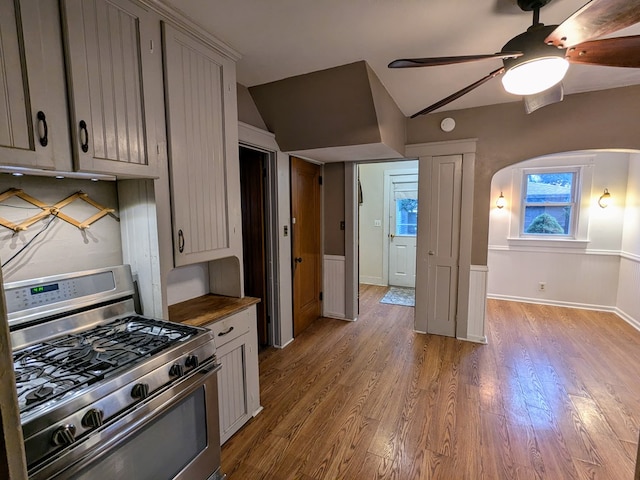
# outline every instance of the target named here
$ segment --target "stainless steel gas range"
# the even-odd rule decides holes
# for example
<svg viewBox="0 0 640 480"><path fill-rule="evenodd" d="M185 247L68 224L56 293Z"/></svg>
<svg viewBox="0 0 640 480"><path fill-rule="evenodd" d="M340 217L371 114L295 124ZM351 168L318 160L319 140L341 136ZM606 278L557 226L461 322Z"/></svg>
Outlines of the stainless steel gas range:
<svg viewBox="0 0 640 480"><path fill-rule="evenodd" d="M221 478L217 381L217 370L214 340L209 330L162 321L136 314L134 304L134 284L128 265L4 284L5 288L19 407L30 479L97 479L110 478L144 480L204 480Z"/></svg>

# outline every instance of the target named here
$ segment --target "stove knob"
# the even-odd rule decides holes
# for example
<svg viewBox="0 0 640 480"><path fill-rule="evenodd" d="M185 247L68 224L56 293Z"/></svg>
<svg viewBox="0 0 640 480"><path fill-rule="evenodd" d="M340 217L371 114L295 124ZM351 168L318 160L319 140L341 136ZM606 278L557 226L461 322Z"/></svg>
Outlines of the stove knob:
<svg viewBox="0 0 640 480"><path fill-rule="evenodd" d="M173 365L172 365L169 372L169 375L173 377L180 377L184 375L184 369L183 365L177 363Z"/></svg>
<svg viewBox="0 0 640 480"><path fill-rule="evenodd" d="M192 368L197 368L199 365L199 361L197 356L195 355L191 355L186 358L185 363L186 366Z"/></svg>
<svg viewBox="0 0 640 480"><path fill-rule="evenodd" d="M86 412L81 421L82 425L86 428L97 428L103 425L103 421L104 415L103 411L93 408Z"/></svg>
<svg viewBox="0 0 640 480"><path fill-rule="evenodd" d="M71 445L75 440L76 427L72 424L68 424L63 426L62 426L55 430L52 436L52 444L55 446L60 446Z"/></svg>
<svg viewBox="0 0 640 480"><path fill-rule="evenodd" d="M148 397L149 393L149 388L148 384L143 383L139 383L134 385L131 391L131 396L135 399L144 399Z"/></svg>

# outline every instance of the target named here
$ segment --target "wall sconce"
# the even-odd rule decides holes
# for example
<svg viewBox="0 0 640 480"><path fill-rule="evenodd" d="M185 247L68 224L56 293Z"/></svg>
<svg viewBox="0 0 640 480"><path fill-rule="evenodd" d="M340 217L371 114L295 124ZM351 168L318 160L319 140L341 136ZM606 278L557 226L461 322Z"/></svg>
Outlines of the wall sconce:
<svg viewBox="0 0 640 480"><path fill-rule="evenodd" d="M506 203L505 196L504 198L502 191L496 202L496 205L498 209L501 209L505 207Z"/></svg>
<svg viewBox="0 0 640 480"><path fill-rule="evenodd" d="M610 205L611 194L609 193L607 188L605 188L604 191L603 195L600 196L598 200L598 204L601 208L605 208Z"/></svg>

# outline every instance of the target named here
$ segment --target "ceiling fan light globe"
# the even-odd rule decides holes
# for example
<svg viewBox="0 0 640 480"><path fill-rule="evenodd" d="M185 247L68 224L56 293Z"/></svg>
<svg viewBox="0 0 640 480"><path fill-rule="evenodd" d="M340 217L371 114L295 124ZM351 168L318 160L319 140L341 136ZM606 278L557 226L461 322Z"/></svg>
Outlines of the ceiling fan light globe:
<svg viewBox="0 0 640 480"><path fill-rule="evenodd" d="M507 92L517 95L529 95L538 93L548 89L560 82L564 78L569 66L569 62L564 58L557 56L551 56L547 57L542 57L517 64L508 69L502 78L502 82L504 87Z"/></svg>

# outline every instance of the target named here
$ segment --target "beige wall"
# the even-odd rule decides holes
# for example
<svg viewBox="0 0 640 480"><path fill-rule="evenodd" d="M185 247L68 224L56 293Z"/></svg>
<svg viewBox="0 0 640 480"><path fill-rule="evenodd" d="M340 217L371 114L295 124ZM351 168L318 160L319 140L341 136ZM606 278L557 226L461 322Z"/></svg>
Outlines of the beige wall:
<svg viewBox="0 0 640 480"><path fill-rule="evenodd" d="M525 114L521 101L512 103L432 114L407 121L407 144L474 138L478 139L475 165L472 264L486 265L487 254L491 180L495 172L507 166L526 159L552 153L589 149L640 149L640 86L628 87L566 96L564 101L541 109L529 115ZM453 117L457 127L450 133L443 133L438 126L444 117Z"/></svg>
<svg viewBox="0 0 640 480"><path fill-rule="evenodd" d="M238 121L245 123L266 131L267 128L247 88L241 84L237 84Z"/></svg>
<svg viewBox="0 0 640 480"><path fill-rule="evenodd" d="M344 163L331 163L324 166L323 183L324 223L324 254L343 256L345 255L345 230L340 228L340 223L345 221L345 195L344 172Z"/></svg>

